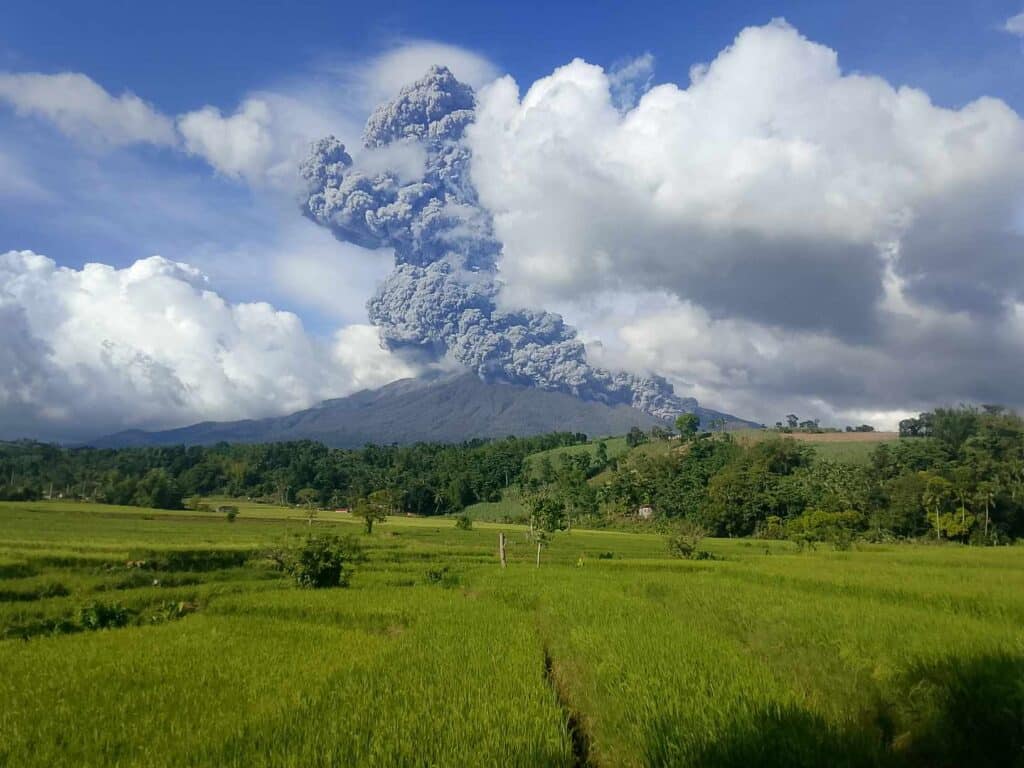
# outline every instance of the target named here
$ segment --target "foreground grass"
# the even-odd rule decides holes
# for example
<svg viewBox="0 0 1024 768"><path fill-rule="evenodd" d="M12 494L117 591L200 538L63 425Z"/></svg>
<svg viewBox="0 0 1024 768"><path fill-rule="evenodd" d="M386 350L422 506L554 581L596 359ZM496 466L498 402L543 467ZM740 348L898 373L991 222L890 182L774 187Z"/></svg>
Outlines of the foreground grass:
<svg viewBox="0 0 1024 768"><path fill-rule="evenodd" d="M1021 548L875 547L853 552L796 552L789 544L719 540L708 543L718 561L670 561L657 535L579 530L556 536L540 570L532 567L533 550L518 527L478 523L472 531L457 531L450 520L391 519L363 541L370 557L347 590L301 592L260 562L257 552L288 534L308 530L299 510L246 508L233 525L216 516L58 504L0 504L0 631L73 616L84 603L115 600L135 612L130 626L93 632L13 634L0 647L0 765L259 765L687 765L700 766L815 765L1021 765L1024 746L1024 552ZM499 529L510 535L510 568L497 568L493 544ZM178 601L196 609L175 620L154 620L154 608ZM317 520L316 529L355 533L358 527L342 517ZM126 566L141 551L156 571ZM237 551L253 555L239 565L223 567ZM68 594L44 595L57 582Z"/></svg>

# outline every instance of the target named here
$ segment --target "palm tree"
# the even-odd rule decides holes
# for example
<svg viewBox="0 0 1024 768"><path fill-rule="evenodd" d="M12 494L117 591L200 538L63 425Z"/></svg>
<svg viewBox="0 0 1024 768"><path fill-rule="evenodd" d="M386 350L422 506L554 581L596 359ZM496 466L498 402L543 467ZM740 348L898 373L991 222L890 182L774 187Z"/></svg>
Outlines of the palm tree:
<svg viewBox="0 0 1024 768"><path fill-rule="evenodd" d="M977 493L977 500L983 507L985 511L984 524L984 539L988 541L990 521L990 511L994 504L996 495L999 487L993 482L986 481L978 484Z"/></svg>
<svg viewBox="0 0 1024 768"><path fill-rule="evenodd" d="M926 508L931 508L934 512L937 539L941 539L941 523L940 516L941 510L950 496L950 482L941 476L923 473L928 477L922 499Z"/></svg>

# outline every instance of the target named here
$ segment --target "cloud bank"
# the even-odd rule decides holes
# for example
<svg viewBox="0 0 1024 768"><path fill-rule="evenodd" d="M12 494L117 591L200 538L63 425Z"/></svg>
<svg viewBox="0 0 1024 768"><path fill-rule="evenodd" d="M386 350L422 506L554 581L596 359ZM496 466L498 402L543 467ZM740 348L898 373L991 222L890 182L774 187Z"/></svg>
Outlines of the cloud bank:
<svg viewBox="0 0 1024 768"><path fill-rule="evenodd" d="M326 266L329 241L274 247L281 259L260 256L289 298L309 296L307 307L356 324L322 342L267 307L268 332L242 321L243 308L268 305L227 302L187 267L88 267L80 271L7 265L0 288L0 325L13 340L0 351L0 421L10 434L36 433L35 423L57 437L79 422L88 434L128 425L158 426L276 412L410 372L441 356L490 375L668 413L695 397L707 405L769 422L790 411L841 423L864 420L890 427L902 413L956 401L997 401L1024 408L1018 384L1024 374L1024 124L1004 102L986 97L953 109L936 105L924 91L842 69L836 52L808 40L782 21L744 30L713 61L693 66L688 83L659 83L647 53L605 69L577 59L522 89L479 56L451 46L419 42L334 73L345 88L332 90L327 79L250 93L230 110L209 106L172 118L130 93L113 95L83 75L0 75L0 98L19 115L47 120L80 143L99 149L144 144L189 152L223 176L256 188L289 189L310 138L334 132L342 138L318 142L303 169L306 215L345 242ZM169 322L116 300L103 323L80 319L93 335L50 317L10 287L31 273L52 306L65 306L92 274L110 274L110 285L131 284L129 272L176 289L151 301L204 328L222 328L226 346L167 330L160 345L148 345L130 329ZM41 175L14 153L3 154L0 197L46 198ZM394 266L368 304L371 326L338 295L375 281L378 263L369 248ZM371 116L361 143L349 118L379 96L391 100ZM263 361L269 381L224 363L238 354ZM436 62L450 65L451 80L438 73L392 98ZM229 273L234 251L227 247L222 258ZM215 298L227 309L207 317ZM1017 16L1004 29L1018 35Z"/></svg>
<svg viewBox="0 0 1024 768"><path fill-rule="evenodd" d="M0 349L0 439L32 434L57 439L87 438L113 428L175 426L206 419L246 418L290 412L362 387L378 385L410 373L410 369L367 338L367 326L349 326L327 344L310 337L298 316L263 303L229 303L210 289L204 276L192 267L154 256L120 269L92 263L79 270L58 267L52 260L27 250L0 254L0 324L6 333Z"/></svg>
<svg viewBox="0 0 1024 768"><path fill-rule="evenodd" d="M533 84L524 95L507 76L480 92L476 121L466 132L473 155L472 176L481 204L493 214L495 236L504 244L499 266L507 303L540 298L549 305L579 307L604 294L660 297L628 319L618 342L620 358L667 373L682 389L739 412L770 420L764 404L800 403L823 416L915 408L959 400L993 400L1021 405L1019 320L1024 283L1024 123L1004 102L983 97L958 109L940 108L918 89L893 86L880 78L842 72L835 51L809 41L782 21L744 31L709 64L694 66L688 88L666 83L649 89L631 110L616 109L614 76L578 59Z"/></svg>

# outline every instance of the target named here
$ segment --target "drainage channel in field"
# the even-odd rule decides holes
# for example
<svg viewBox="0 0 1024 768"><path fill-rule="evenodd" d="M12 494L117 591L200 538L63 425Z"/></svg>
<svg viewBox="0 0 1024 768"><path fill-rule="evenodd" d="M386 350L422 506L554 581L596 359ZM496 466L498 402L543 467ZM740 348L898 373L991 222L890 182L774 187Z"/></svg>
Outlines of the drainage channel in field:
<svg viewBox="0 0 1024 768"><path fill-rule="evenodd" d="M544 673L545 681L552 690L558 704L564 715L571 742L574 768L590 768L593 764L590 757L590 739L583 727L579 716L569 705L553 672L553 659L548 648L545 646L543 651L544 655Z"/></svg>

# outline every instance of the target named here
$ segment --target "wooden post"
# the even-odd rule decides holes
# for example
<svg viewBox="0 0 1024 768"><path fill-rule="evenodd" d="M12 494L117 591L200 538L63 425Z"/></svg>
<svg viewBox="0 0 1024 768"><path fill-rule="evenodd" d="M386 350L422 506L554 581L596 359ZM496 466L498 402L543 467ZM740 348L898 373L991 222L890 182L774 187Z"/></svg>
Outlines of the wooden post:
<svg viewBox="0 0 1024 768"><path fill-rule="evenodd" d="M537 545L536 563L536 567L539 568L540 566L541 548L542 546L541 541L538 540Z"/></svg>
<svg viewBox="0 0 1024 768"><path fill-rule="evenodd" d="M504 532L499 532L499 552L501 567L504 568L507 566L506 557L506 546L505 548L506 540Z"/></svg>

